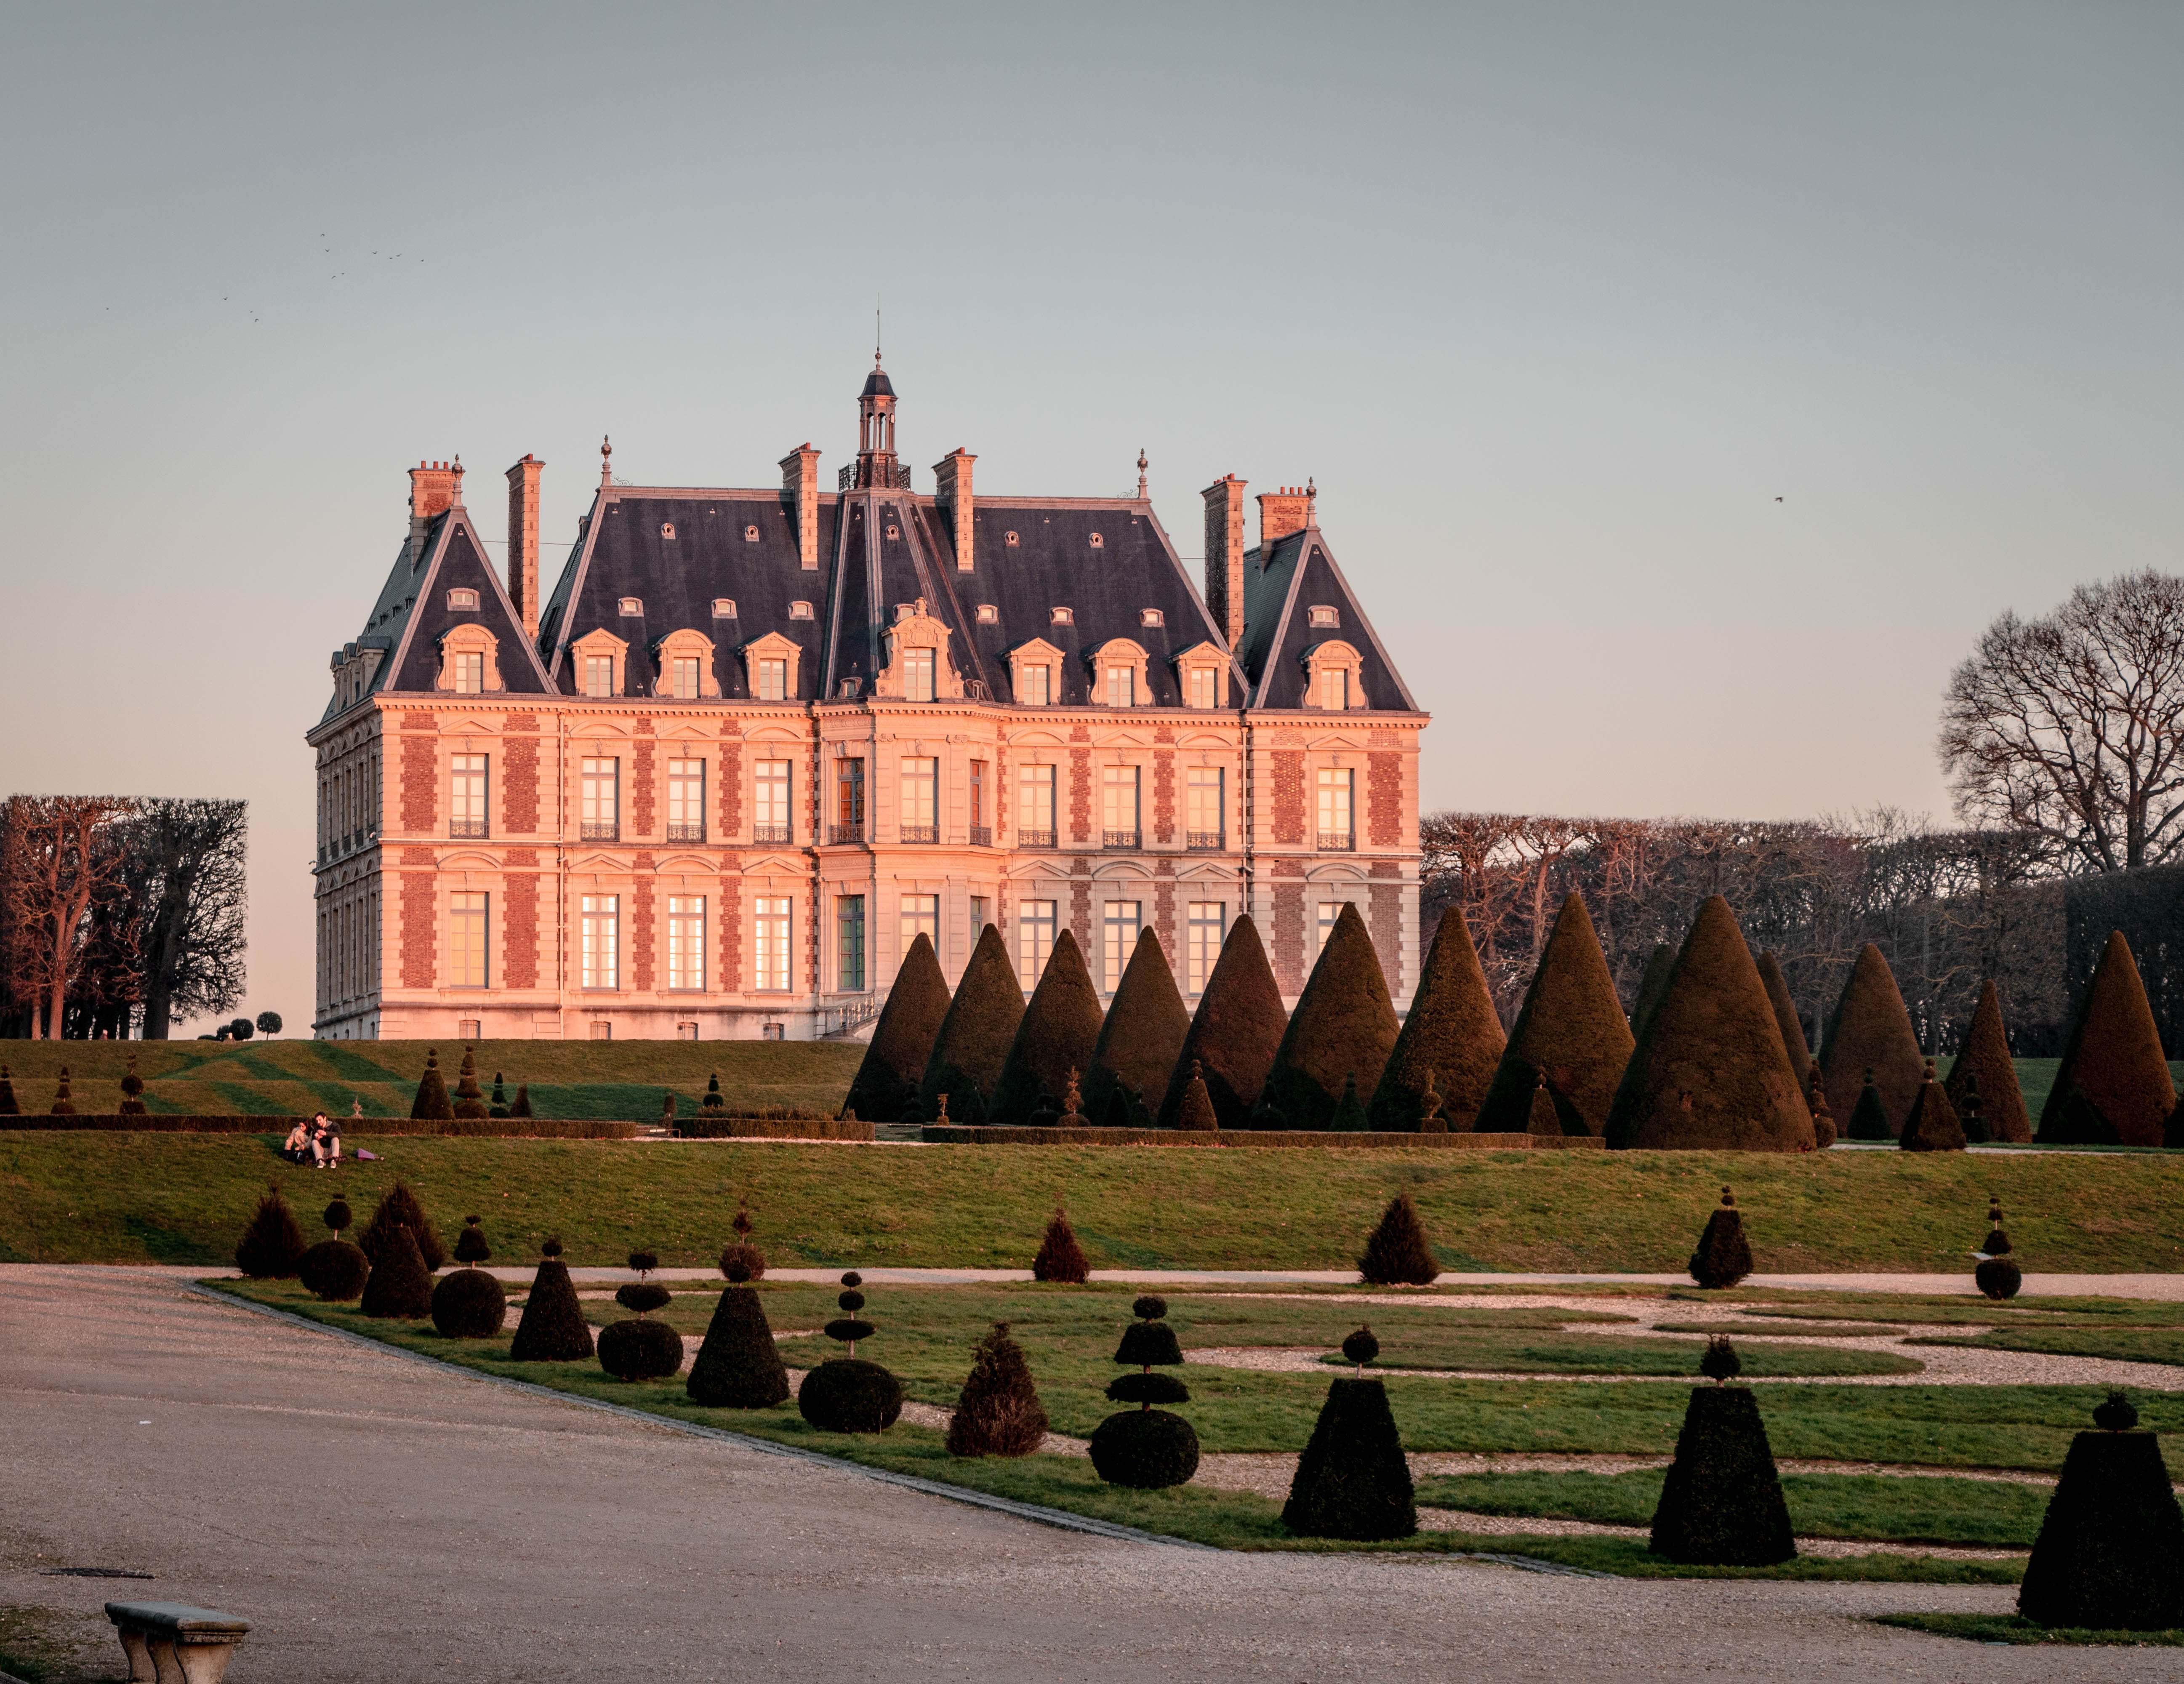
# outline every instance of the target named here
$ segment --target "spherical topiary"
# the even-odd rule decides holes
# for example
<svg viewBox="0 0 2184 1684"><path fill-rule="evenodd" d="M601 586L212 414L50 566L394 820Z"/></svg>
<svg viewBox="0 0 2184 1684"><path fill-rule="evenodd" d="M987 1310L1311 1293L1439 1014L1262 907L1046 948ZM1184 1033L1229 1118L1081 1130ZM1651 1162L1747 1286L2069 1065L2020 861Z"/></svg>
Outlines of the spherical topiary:
<svg viewBox="0 0 2184 1684"><path fill-rule="evenodd" d="M142 1096L145 1086L142 1078L137 1073L136 1056L132 1054L129 1058L127 1069L120 1084L123 1096L118 1106L118 1114L146 1115L148 1108Z"/></svg>
<svg viewBox="0 0 2184 1684"><path fill-rule="evenodd" d="M2013 1298L2021 1289L2022 1272L2019 1264L2008 1257L1992 1257L1982 1260L1975 1265L1975 1283L1983 1294L1991 1299L1999 1301Z"/></svg>
<svg viewBox="0 0 2184 1684"><path fill-rule="evenodd" d="M640 1315L666 1308L671 1301L671 1294L669 1289L654 1282L627 1283L617 1289L614 1298L618 1304L635 1314Z"/></svg>
<svg viewBox="0 0 2184 1684"><path fill-rule="evenodd" d="M1422 1221L1408 1194L1402 1194L1391 1201L1358 1261L1362 1281L1374 1285L1430 1285L1440 1273Z"/></svg>
<svg viewBox="0 0 2184 1684"><path fill-rule="evenodd" d="M436 1330L447 1337L473 1339L498 1335L504 1324L507 1302L506 1292L499 1279L480 1269L467 1268L450 1272L438 1280L431 1295L431 1314Z"/></svg>
<svg viewBox="0 0 2184 1684"><path fill-rule="evenodd" d="M370 1270L369 1260L360 1248L350 1242L337 1238L319 1242L304 1252L296 1271L302 1285L321 1301L343 1302L356 1298L364 1290Z"/></svg>
<svg viewBox="0 0 2184 1684"><path fill-rule="evenodd" d="M237 1268L247 1277L254 1279L287 1279L294 1276L307 1244L293 1214L276 1185L262 1196L237 1245L235 1255Z"/></svg>
<svg viewBox="0 0 2184 1684"><path fill-rule="evenodd" d="M718 1265L722 1274L733 1282L755 1281L763 1278L767 1266L763 1253L751 1239L755 1226L745 1195L731 1224L737 1238L722 1249Z"/></svg>
<svg viewBox="0 0 2184 1684"><path fill-rule="evenodd" d="M2106 1431L2119 1432L2131 1430L2138 1425L2138 1413L2125 1391L2111 1388L2102 1403L2093 1409L2092 1417L2097 1426Z"/></svg>
<svg viewBox="0 0 2184 1684"><path fill-rule="evenodd" d="M1490 1085L1507 1041L1462 910L1451 906L1440 917L1423 964L1413 997L1368 1107L1371 1125L1377 1131L1471 1129Z"/></svg>
<svg viewBox="0 0 2184 1684"><path fill-rule="evenodd" d="M684 1351L680 1335L667 1324L638 1316L610 1324L601 1330L596 1345L601 1368L615 1378L627 1381L657 1380L679 1372Z"/></svg>
<svg viewBox="0 0 2184 1684"><path fill-rule="evenodd" d="M1035 1281L1083 1285L1089 1280L1089 1263L1074 1235L1065 1212L1058 1206L1046 1229L1041 1244L1033 1261L1032 1269Z"/></svg>
<svg viewBox="0 0 2184 1684"><path fill-rule="evenodd" d="M563 1254L564 1246L558 1236L549 1235L542 1242L540 1249L543 1256L549 1258L559 1257Z"/></svg>
<svg viewBox="0 0 2184 1684"><path fill-rule="evenodd" d="M628 1254L627 1265L630 1269L643 1277L660 1266L656 1254L649 1250L636 1250Z"/></svg>
<svg viewBox="0 0 2184 1684"><path fill-rule="evenodd" d="M1711 1335L1700 1358L1699 1371L1719 1386L1741 1374L1742 1366L1741 1358L1727 1337Z"/></svg>
<svg viewBox="0 0 2184 1684"><path fill-rule="evenodd" d="M397 1227L382 1241L379 1255L374 1260L361 1296L360 1309L365 1316L381 1319L421 1319L431 1316L432 1306L432 1280L416 1242L406 1227Z"/></svg>
<svg viewBox="0 0 2184 1684"><path fill-rule="evenodd" d="M1360 1369L1375 1361L1379 1352L1379 1343L1368 1324L1362 1326L1344 1338L1340 1347L1343 1356Z"/></svg>
<svg viewBox="0 0 2184 1684"><path fill-rule="evenodd" d="M322 1218L325 1226L338 1235L351 1225L354 1220L353 1211L346 1199L337 1196L326 1207Z"/></svg>
<svg viewBox="0 0 2184 1684"><path fill-rule="evenodd" d="M1414 1490L1403 1449L1381 1380L1348 1377L1334 1379L1308 1443L1301 1457L1282 1517L1284 1525L1301 1536L1372 1542L1407 1536L1418 1531Z"/></svg>
<svg viewBox="0 0 2184 1684"><path fill-rule="evenodd" d="M1138 1489L1162 1489L1187 1482L1195 1472L1201 1455L1197 1436L1189 1422L1166 1411L1150 1408L1110 1415L1095 1430L1089 1445L1090 1458L1101 1480L1110 1484Z"/></svg>
<svg viewBox="0 0 2184 1684"><path fill-rule="evenodd" d="M481 1219L477 1215L465 1216L464 1229L458 1237L454 1253L455 1260L468 1264L476 1264L489 1260L491 1253L480 1224Z"/></svg>
<svg viewBox="0 0 2184 1684"><path fill-rule="evenodd" d="M808 1372L798 1391L799 1411L808 1423L821 1430L845 1433L873 1433L885 1430L899 1419L905 1396L900 1380L879 1363L851 1358L834 1358L822 1362Z"/></svg>
<svg viewBox="0 0 2184 1684"><path fill-rule="evenodd" d="M686 1381L686 1391L694 1402L710 1408L766 1408L788 1399L790 1391L787 1371L766 1316L760 1294L749 1286L736 1283L731 1273L731 1284L722 1293Z"/></svg>
<svg viewBox="0 0 2184 1684"><path fill-rule="evenodd" d="M1008 1323L997 1321L975 1349L972 1369L961 1391L947 1433L946 1446L951 1456L1024 1456L1037 1449L1046 1434L1049 1423L1021 1347L1010 1336Z"/></svg>
<svg viewBox="0 0 2184 1684"><path fill-rule="evenodd" d="M543 1257L535 1274L510 1349L511 1358L516 1362L582 1360L593 1355L593 1341L566 1265L561 1260L562 1244L556 1237L549 1236L541 1247Z"/></svg>
<svg viewBox="0 0 2184 1684"><path fill-rule="evenodd" d="M1478 1131L1599 1135L1635 1043L1618 1001L1607 962L1581 896L1573 891L1563 900L1475 1125ZM1539 1088L1546 1087L1555 1121L1550 1129L1535 1116Z"/></svg>
<svg viewBox="0 0 2184 1684"><path fill-rule="evenodd" d="M421 1255L428 1272L437 1271L448 1261L444 1248L415 1193L398 1178L382 1196L357 1241L378 1269L385 1263L381 1250L395 1228L406 1228Z"/></svg>
<svg viewBox="0 0 2184 1684"><path fill-rule="evenodd" d="M1650 1547L1654 1553L1685 1564L1762 1566L1791 1559L1797 1553L1783 1492L1753 1391L1747 1387L1705 1386L1693 1390L1652 1524Z"/></svg>
<svg viewBox="0 0 2184 1684"><path fill-rule="evenodd" d="M1723 1187L1721 1204L1711 1213L1688 1266L1693 1280L1703 1289L1720 1290L1733 1286L1752 1272L1753 1258L1730 1189Z"/></svg>

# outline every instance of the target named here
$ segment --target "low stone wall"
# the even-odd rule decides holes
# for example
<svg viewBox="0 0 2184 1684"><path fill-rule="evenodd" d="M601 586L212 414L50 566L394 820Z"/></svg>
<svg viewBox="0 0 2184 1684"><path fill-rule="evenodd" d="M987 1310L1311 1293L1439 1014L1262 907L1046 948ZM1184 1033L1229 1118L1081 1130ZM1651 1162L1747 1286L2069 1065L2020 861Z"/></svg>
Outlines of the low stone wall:
<svg viewBox="0 0 2184 1684"><path fill-rule="evenodd" d="M701 1114L676 1118L673 1133L680 1139L768 1139L872 1141L876 1138L873 1124L853 1118L796 1117L775 1118L727 1116L715 1118Z"/></svg>
<svg viewBox="0 0 2184 1684"><path fill-rule="evenodd" d="M539 1118L334 1118L343 1141L398 1135L603 1140L632 1139L644 1132L643 1125L632 1121ZM298 1124L310 1124L311 1117L82 1113L73 1115L0 1116L0 1130L238 1134L287 1135Z"/></svg>
<svg viewBox="0 0 2184 1684"><path fill-rule="evenodd" d="M1085 1127L926 1125L921 1130L925 1143L1041 1146L1120 1146L1360 1149L1396 1148L1440 1150L1601 1150L1604 1141L1594 1136L1541 1136L1524 1133L1480 1133L1343 1132L1295 1130L1226 1130L1201 1131Z"/></svg>

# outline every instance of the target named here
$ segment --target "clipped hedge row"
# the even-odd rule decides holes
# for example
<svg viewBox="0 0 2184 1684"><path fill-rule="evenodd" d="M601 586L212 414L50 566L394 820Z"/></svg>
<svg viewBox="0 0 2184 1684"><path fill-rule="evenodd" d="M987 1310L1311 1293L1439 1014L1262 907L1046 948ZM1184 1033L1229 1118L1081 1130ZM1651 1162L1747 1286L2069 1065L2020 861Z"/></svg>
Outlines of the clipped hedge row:
<svg viewBox="0 0 2184 1684"><path fill-rule="evenodd" d="M921 1129L925 1143L1039 1146L1141 1146L1185 1147L1390 1148L1477 1150L1601 1150L1605 1143L1598 1136L1535 1135L1527 1133L1427 1133L1379 1131L1137 1129L1094 1126L1072 1127L928 1125Z"/></svg>
<svg viewBox="0 0 2184 1684"><path fill-rule="evenodd" d="M710 1117L702 1115L676 1119L675 1134L682 1139L772 1139L872 1141L875 1139L874 1124L866 1121L809 1116L758 1117L744 1116Z"/></svg>
<svg viewBox="0 0 2184 1684"><path fill-rule="evenodd" d="M628 1121L523 1118L419 1119L404 1118L337 1118L343 1139L408 1135L600 1140L631 1140L644 1131L641 1124ZM298 1123L309 1124L309 1117L120 1114L0 1116L0 1131L70 1131L286 1135Z"/></svg>

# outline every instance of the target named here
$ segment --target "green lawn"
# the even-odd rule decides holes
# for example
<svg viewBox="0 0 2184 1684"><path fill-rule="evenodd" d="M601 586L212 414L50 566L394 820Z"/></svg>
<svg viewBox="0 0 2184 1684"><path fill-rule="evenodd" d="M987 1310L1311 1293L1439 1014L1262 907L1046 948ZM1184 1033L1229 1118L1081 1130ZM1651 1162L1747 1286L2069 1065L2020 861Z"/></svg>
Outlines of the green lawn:
<svg viewBox="0 0 2184 1684"><path fill-rule="evenodd" d="M1970 1347L2167 1364L2184 1363L2184 1329L2070 1326L2064 1328L2008 1328L1971 1337L1923 1336L1913 1343Z"/></svg>
<svg viewBox="0 0 2184 1684"><path fill-rule="evenodd" d="M2184 1647L2184 1629L2150 1631L2094 1631L2078 1628L2047 1628L2014 1614L1946 1613L1901 1613L1873 1616L1877 1624L1983 1643L2018 1645Z"/></svg>

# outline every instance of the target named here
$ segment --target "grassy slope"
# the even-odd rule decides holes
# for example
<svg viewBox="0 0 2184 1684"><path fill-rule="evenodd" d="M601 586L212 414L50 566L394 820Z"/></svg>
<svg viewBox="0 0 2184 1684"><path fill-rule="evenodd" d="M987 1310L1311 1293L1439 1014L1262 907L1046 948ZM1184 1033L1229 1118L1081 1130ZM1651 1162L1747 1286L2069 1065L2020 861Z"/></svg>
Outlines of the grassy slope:
<svg viewBox="0 0 2184 1684"><path fill-rule="evenodd" d="M561 1234L575 1262L614 1262L643 1242L671 1264L710 1263L726 1239L738 1195L749 1193L768 1254L782 1263L1027 1267L1055 1204L1064 1204L1095 1267L1347 1268L1392 1194L1413 1194L1447 1268L1680 1271L1724 1180L1733 1182L1762 1269L1967 1269L1990 1191L2004 1198L2020 1255L2032 1267L2063 1270L2165 1270L2184 1267L2184 1155L1618 1154L805 1146L743 1142L571 1142L371 1137L366 1129L350 1137L386 1154L383 1163L345 1168L338 1183L365 1209L398 1172L449 1233L465 1213L485 1213L505 1255L523 1256L547 1232ZM314 1211L331 1195L331 1178L283 1164L270 1137L0 1134L0 1261L223 1263L269 1178L288 1188L299 1210Z"/></svg>

